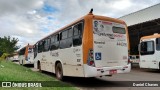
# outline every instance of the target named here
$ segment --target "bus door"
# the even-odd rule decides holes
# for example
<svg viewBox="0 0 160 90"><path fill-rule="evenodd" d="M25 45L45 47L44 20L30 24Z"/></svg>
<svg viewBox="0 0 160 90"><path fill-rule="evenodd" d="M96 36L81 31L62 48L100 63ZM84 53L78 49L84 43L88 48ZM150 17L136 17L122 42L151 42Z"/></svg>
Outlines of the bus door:
<svg viewBox="0 0 160 90"><path fill-rule="evenodd" d="M144 68L151 68L155 67L154 62L156 62L155 52L154 48L155 49L154 45L154 41L153 40L150 40L146 41L142 41L140 45L140 66L142 66Z"/></svg>

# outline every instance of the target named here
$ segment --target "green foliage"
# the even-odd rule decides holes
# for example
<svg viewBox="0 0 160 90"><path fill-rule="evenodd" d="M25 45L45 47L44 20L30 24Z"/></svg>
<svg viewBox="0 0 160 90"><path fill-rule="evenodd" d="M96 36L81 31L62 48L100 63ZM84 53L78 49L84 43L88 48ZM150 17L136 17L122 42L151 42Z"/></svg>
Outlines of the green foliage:
<svg viewBox="0 0 160 90"><path fill-rule="evenodd" d="M11 54L12 53L16 50L18 49L18 45L17 47L16 45L18 41L18 38L11 38L9 35L8 37L4 36L2 39L0 36L0 51L3 52Z"/></svg>
<svg viewBox="0 0 160 90"><path fill-rule="evenodd" d="M0 51L0 58L3 54L4 53Z"/></svg>
<svg viewBox="0 0 160 90"><path fill-rule="evenodd" d="M7 53L3 53L0 57L0 61L1 61L7 58L9 54Z"/></svg>
<svg viewBox="0 0 160 90"><path fill-rule="evenodd" d="M54 82L50 83L49 82L49 85L53 85L52 84L56 86L62 86L62 87L39 87L35 88L37 87L29 88L30 87L26 88L28 87L20 88L21 87L4 88L0 87L0 90L75 90L77 89L72 86L72 85L59 81L58 81L52 76L37 72L32 71L30 68L28 68L21 66L9 61L2 61L0 65L0 81L23 81L21 82L30 81L44 81L44 83L48 81L55 81L55 84ZM48 83L44 84L47 86L48 85ZM63 87L63 86L67 86L65 87Z"/></svg>

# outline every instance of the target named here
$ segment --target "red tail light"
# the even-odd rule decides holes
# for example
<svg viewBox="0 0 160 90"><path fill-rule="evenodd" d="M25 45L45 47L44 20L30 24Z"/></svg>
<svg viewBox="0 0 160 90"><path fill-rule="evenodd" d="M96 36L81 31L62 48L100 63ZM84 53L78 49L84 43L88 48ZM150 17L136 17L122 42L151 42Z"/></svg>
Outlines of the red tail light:
<svg viewBox="0 0 160 90"><path fill-rule="evenodd" d="M94 64L94 61L91 61L89 62L91 66L92 65Z"/></svg>
<svg viewBox="0 0 160 90"><path fill-rule="evenodd" d="M130 58L128 56L128 65L130 62Z"/></svg>
<svg viewBox="0 0 160 90"><path fill-rule="evenodd" d="M87 63L89 66L95 66L93 55L93 50L89 50L88 54L88 58Z"/></svg>

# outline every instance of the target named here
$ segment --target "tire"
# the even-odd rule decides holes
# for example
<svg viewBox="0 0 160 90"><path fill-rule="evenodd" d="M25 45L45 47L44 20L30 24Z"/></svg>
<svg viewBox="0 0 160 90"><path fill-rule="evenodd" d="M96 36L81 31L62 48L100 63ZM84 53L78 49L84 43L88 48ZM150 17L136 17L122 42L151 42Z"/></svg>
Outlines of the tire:
<svg viewBox="0 0 160 90"><path fill-rule="evenodd" d="M63 71L61 63L58 63L56 66L56 71L55 69L56 73L56 78L59 80L63 80Z"/></svg>
<svg viewBox="0 0 160 90"><path fill-rule="evenodd" d="M160 61L159 63L159 71L160 69Z"/></svg>

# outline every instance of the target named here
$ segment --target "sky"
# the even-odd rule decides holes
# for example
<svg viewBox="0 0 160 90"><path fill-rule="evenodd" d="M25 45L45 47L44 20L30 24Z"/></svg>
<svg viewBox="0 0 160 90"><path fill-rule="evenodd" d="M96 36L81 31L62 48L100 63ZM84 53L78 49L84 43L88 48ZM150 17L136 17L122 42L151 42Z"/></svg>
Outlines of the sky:
<svg viewBox="0 0 160 90"><path fill-rule="evenodd" d="M120 17L134 12L151 6L160 3L160 0L0 0L0 37L8 36L15 37L19 39L19 41L17 45L22 47L28 44L34 44L39 40L55 31L56 30L63 27L68 24L81 17L85 15L89 12L92 7L94 9L93 14L106 16L115 18L119 18Z"/></svg>

